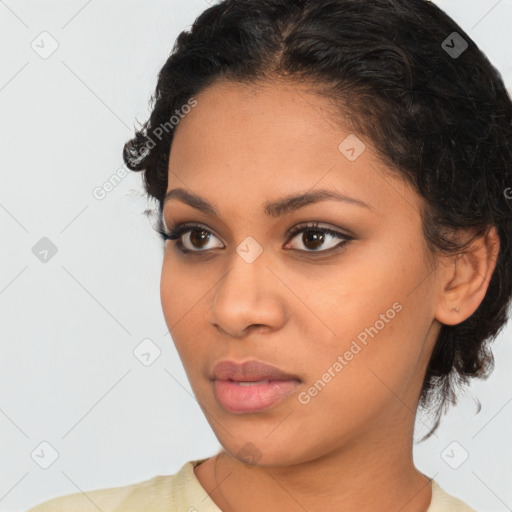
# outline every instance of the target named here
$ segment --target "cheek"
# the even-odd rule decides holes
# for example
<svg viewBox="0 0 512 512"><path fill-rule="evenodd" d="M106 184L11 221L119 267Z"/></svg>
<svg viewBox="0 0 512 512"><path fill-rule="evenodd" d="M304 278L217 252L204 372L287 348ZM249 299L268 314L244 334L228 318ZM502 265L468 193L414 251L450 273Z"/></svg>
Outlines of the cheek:
<svg viewBox="0 0 512 512"><path fill-rule="evenodd" d="M160 296L162 309L166 324L172 336L172 340L185 367L188 368L188 363L196 355L204 351L203 345L206 341L204 337L204 310L206 302L210 297L207 292L212 286L206 281L204 276L200 276L193 272L184 270L171 255L165 255L163 263L160 282Z"/></svg>
<svg viewBox="0 0 512 512"><path fill-rule="evenodd" d="M172 337L172 341L185 367L188 359L186 352L186 347L191 345L179 340L194 339L196 338L188 332L193 324L193 322L188 321L191 313L189 304L190 300L187 296L192 287L185 285L186 278L184 274L176 271L176 267L169 262L170 258L166 257L163 264L160 285L160 295L162 310L166 324Z"/></svg>
<svg viewBox="0 0 512 512"><path fill-rule="evenodd" d="M163 261L160 283L160 296L163 313L167 324L169 328L182 327L182 324L189 324L185 319L194 314L194 305L205 299L204 295L208 288L208 283L194 272L184 268L172 253L171 255L172 248L168 248Z"/></svg>
<svg viewBox="0 0 512 512"><path fill-rule="evenodd" d="M375 421L375 418L392 410L406 408L403 403L410 403L410 409L414 407L414 398L422 379L422 369L419 363L422 342L417 323L410 321L404 305L395 303L395 308L376 308L374 314L366 308L355 317L345 317L343 310L337 314L339 319L334 327L338 337L325 336L316 339L309 333L309 344L295 351L299 359L309 361L306 372L307 380L298 399L297 411L303 415L304 421L311 422L311 428L327 428L337 436L343 431L348 435ZM379 317L381 310L385 316L387 323ZM325 442L333 441L327 434ZM386 299L383 304L388 305Z"/></svg>
<svg viewBox="0 0 512 512"><path fill-rule="evenodd" d="M428 281L424 279L429 273L421 244L399 247L394 240L392 244L368 247L352 258L346 258L343 265L336 270L331 266L329 279L323 280L322 293L313 293L313 288L309 286L307 302L322 321L321 323L309 313L302 315L301 326L304 353L310 353L310 360L314 368L311 377L318 378L342 356L350 367L359 368L362 373L368 373L368 368L388 374L392 382L398 383L401 375L406 379L414 369L423 350L424 338L430 324ZM356 373L344 372L351 375Z"/></svg>

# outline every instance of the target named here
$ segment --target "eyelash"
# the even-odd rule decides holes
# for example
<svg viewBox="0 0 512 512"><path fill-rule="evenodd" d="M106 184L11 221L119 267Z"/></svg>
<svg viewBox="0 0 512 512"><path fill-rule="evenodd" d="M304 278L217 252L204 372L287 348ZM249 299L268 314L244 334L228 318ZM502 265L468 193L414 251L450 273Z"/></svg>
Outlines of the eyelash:
<svg viewBox="0 0 512 512"><path fill-rule="evenodd" d="M308 254L319 253L324 255L333 253L341 249L351 242L355 238L343 233L327 228L322 228L318 227L318 221L311 224L305 224L299 225L292 229L289 235L290 239L295 237L299 233L309 231L320 232L343 240L335 246L327 250L310 251L298 250L299 252L303 252ZM167 240L176 241L176 245L179 251L185 254L199 254L206 253L210 250L190 250L185 248L181 239L184 234L190 231L198 230L213 234L202 225L194 223L183 223L168 231L168 232L157 228L157 232L161 235L165 243Z"/></svg>

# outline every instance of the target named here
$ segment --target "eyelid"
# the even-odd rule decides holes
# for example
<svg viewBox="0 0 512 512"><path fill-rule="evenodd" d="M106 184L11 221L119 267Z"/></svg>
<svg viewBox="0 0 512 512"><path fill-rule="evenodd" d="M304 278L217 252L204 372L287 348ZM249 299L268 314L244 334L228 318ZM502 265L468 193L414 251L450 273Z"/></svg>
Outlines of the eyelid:
<svg viewBox="0 0 512 512"><path fill-rule="evenodd" d="M175 227L168 229L164 231L159 231L162 236L167 240L171 240L176 241L178 246L183 246L181 239L183 236L185 234L195 230L203 230L214 236L216 238L222 241L212 230L205 225L201 223L193 222L185 222L181 223L177 223ZM202 250L196 250L184 249L190 253L205 253L212 249Z"/></svg>
<svg viewBox="0 0 512 512"><path fill-rule="evenodd" d="M287 232L287 236L291 236L296 234L297 232L302 231L307 229L312 230L318 229L318 230L342 236L348 239L351 238L355 238L355 236L346 230L321 221L306 221L298 224L291 228Z"/></svg>
<svg viewBox="0 0 512 512"><path fill-rule="evenodd" d="M340 240L336 245L328 249L322 250L313 250L291 249L296 252L303 254L315 254L328 255L336 252L344 248L344 246L356 238L355 236L345 233L339 228L326 227L323 222L318 221L301 222L289 229L286 234L287 238L286 244L300 233L308 231L319 231ZM198 255L205 253L209 253L214 249L218 249L219 247L201 250L197 250L184 248L183 242L181 240L182 236L187 233L194 230L203 230L221 240L212 230L202 223L192 222L179 223L173 228L167 231L158 230L166 242L168 240L176 241L177 248L183 253Z"/></svg>
<svg viewBox="0 0 512 512"><path fill-rule="evenodd" d="M350 242L356 238L355 236L345 233L338 228L326 227L321 221L314 221L310 222L305 222L297 225L290 229L287 233L288 238L292 239L302 232L310 231L314 232L317 231L322 232L339 240L339 242L331 248L323 250L308 250L295 249L296 252L307 255L312 254L317 254L325 256L335 253L342 249Z"/></svg>

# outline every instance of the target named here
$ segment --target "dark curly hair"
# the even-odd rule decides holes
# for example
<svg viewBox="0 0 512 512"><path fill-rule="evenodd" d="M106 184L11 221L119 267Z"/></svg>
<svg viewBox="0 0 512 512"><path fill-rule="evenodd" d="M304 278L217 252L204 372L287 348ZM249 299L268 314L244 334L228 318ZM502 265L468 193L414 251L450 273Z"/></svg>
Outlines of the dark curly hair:
<svg viewBox="0 0 512 512"><path fill-rule="evenodd" d="M470 377L487 378L495 363L489 346L506 323L512 287L512 194L507 194L512 184L512 104L500 74L473 41L448 15L427 0L225 0L205 10L188 30L180 33L168 59L159 73L155 94L150 98L151 116L124 146L123 158L128 169L144 172L144 186L149 197L158 200L160 214L167 188L169 155L173 136L172 118L178 121L188 100L216 81L227 80L240 83L283 80L310 85L312 90L332 101L345 123L372 142L383 162L414 186L427 205L422 213L424 236L432 253L462 254L473 240L495 226L501 242L497 262L483 301L471 316L457 325L442 325L423 382L419 405L435 412L435 423L427 437L433 433L449 403L456 403L455 388L467 383ZM448 235L462 228L475 234L463 243Z"/></svg>

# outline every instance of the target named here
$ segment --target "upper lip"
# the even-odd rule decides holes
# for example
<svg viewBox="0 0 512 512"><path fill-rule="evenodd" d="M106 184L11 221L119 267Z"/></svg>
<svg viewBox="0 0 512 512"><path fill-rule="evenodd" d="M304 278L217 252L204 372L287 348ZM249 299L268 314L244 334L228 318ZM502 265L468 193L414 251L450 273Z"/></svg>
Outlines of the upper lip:
<svg viewBox="0 0 512 512"><path fill-rule="evenodd" d="M234 361L225 360L217 363L214 367L212 373L212 379L217 380L231 380L245 382L264 380L301 380L298 376L290 374L272 365L254 360L250 360L242 363L238 363Z"/></svg>

